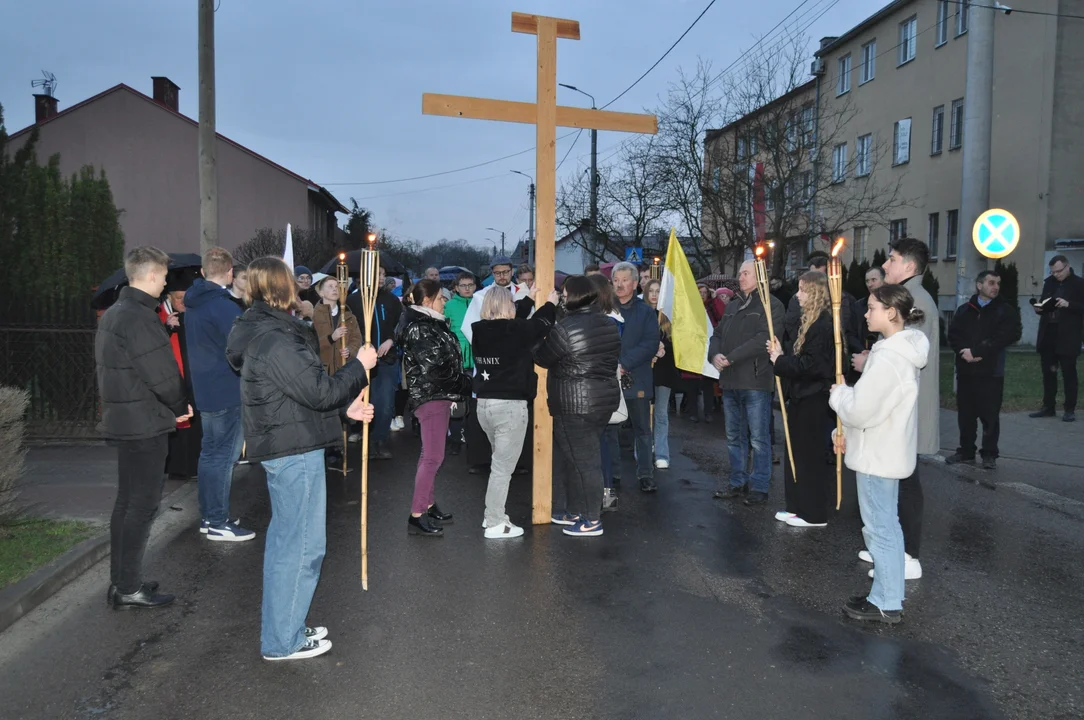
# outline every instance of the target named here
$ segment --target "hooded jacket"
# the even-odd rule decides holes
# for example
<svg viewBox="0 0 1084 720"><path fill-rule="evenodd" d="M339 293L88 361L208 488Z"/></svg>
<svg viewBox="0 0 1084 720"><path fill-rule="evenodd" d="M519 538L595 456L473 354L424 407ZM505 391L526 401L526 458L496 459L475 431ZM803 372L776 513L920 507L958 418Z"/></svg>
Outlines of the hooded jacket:
<svg viewBox="0 0 1084 720"><path fill-rule="evenodd" d="M460 343L461 352L463 359L463 367L471 370L474 366L471 342L463 331L463 322L471 300L456 293L445 303L444 314L449 320L450 329L455 333Z"/></svg>
<svg viewBox="0 0 1084 720"><path fill-rule="evenodd" d="M928 357L920 375L918 410L918 455L934 455L940 451L940 379L939 374L940 352L940 321L938 308L935 301L922 285L922 276L918 275L907 280L903 284L911 293L914 299L914 306L924 313L923 322L910 326L926 335L928 346Z"/></svg>
<svg viewBox="0 0 1084 720"><path fill-rule="evenodd" d="M537 381L532 353L536 346L545 338L556 319L556 306L546 302L530 320L523 318L480 320L472 327L473 345L476 370L473 379L473 391L478 399L532 400L536 395Z"/></svg>
<svg viewBox="0 0 1084 720"><path fill-rule="evenodd" d="M309 324L258 300L237 320L228 338L226 356L231 366L240 372L243 425L247 459L257 461L295 455L341 444L343 431L338 411L350 403L367 384L364 368L357 360L348 361L335 375L328 375L321 361L317 339Z"/></svg>
<svg viewBox="0 0 1084 720"><path fill-rule="evenodd" d="M874 344L867 359L862 375L855 386L838 385L830 392L829 403L843 424L846 443L845 461L848 468L861 473L893 479L908 478L915 469L918 450L918 407L920 370L926 366L930 348L925 335L917 329L906 328Z"/></svg>
<svg viewBox="0 0 1084 720"><path fill-rule="evenodd" d="M428 402L436 400L448 400L458 403L468 400L471 392L471 377L463 373L459 340L450 329L446 318L432 315L415 307L410 307L404 312L397 342L403 350L403 366L409 398L410 409L414 410Z"/></svg>
<svg viewBox="0 0 1084 720"><path fill-rule="evenodd" d="M215 412L241 406L240 378L226 360L226 343L234 322L243 313L225 287L198 277L185 294L184 324L191 383L197 406L201 412Z"/></svg>

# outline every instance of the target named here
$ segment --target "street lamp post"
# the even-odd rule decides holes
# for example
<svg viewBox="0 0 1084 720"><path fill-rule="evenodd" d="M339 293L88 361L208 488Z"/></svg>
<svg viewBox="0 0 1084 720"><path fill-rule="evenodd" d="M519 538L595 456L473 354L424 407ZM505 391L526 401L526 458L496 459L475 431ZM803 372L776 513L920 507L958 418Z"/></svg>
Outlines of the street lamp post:
<svg viewBox="0 0 1084 720"><path fill-rule="evenodd" d="M535 183L533 177L517 170L511 170L511 172L528 178L531 182L529 188L529 228L528 251L528 262L533 269L535 262Z"/></svg>
<svg viewBox="0 0 1084 720"><path fill-rule="evenodd" d="M591 171L590 186L590 224L593 241L597 233L598 193L599 180L597 170L597 129L591 129ZM587 96L592 102L592 110L596 109L596 101L592 95L572 85L559 83L560 86Z"/></svg>
<svg viewBox="0 0 1084 720"><path fill-rule="evenodd" d="M501 238L501 254L504 255L506 254L505 247L505 232L491 227L487 227L486 229L500 234Z"/></svg>

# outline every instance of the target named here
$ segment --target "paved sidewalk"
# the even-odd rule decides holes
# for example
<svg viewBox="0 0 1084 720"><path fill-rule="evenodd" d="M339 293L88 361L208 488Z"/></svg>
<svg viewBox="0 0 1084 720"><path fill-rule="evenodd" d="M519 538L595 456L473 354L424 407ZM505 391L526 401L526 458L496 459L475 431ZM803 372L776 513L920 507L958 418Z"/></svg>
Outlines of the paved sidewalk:
<svg viewBox="0 0 1084 720"><path fill-rule="evenodd" d="M1062 422L1060 417L1035 419L1029 418L1027 412L1002 413L1000 420L999 450L1001 459L1041 462L1084 469L1084 421L1069 423ZM959 444L959 431L956 411L941 409L940 425L942 450L948 453L954 453ZM977 441L981 444L981 422Z"/></svg>

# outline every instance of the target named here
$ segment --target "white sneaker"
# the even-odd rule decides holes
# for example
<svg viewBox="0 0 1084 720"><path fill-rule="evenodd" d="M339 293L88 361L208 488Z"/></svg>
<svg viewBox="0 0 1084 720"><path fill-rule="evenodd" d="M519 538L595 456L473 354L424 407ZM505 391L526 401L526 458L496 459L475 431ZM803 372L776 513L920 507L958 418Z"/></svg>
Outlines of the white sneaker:
<svg viewBox="0 0 1084 720"><path fill-rule="evenodd" d="M907 555L905 562L905 580L914 580L921 579L922 575L922 569L919 561ZM875 569L871 569L868 573L869 578L874 578Z"/></svg>
<svg viewBox="0 0 1084 720"><path fill-rule="evenodd" d="M658 469L668 469L670 466L669 460L665 459L657 459L655 462L655 467Z"/></svg>
<svg viewBox="0 0 1084 720"><path fill-rule="evenodd" d="M867 550L861 550L858 554L860 561L868 563L873 565L873 559L871 553Z"/></svg>
<svg viewBox="0 0 1084 720"><path fill-rule="evenodd" d="M397 416L391 421L390 430L396 432L401 430L405 428L405 422L403 416Z"/></svg>
<svg viewBox="0 0 1084 720"><path fill-rule="evenodd" d="M524 529L509 522L505 522L491 528L486 528L484 535L486 539L500 539L520 537L524 534Z"/></svg>
<svg viewBox="0 0 1084 720"><path fill-rule="evenodd" d="M357 443L361 441L361 433L352 433L348 435L348 443Z"/></svg>
<svg viewBox="0 0 1084 720"><path fill-rule="evenodd" d="M305 634L306 640L314 641L321 640L327 637L328 633L328 628L321 626L314 627L305 627Z"/></svg>
<svg viewBox="0 0 1084 720"><path fill-rule="evenodd" d="M790 519L796 517L795 513L791 513L783 510L776 513L774 517L778 521L782 522L786 522Z"/></svg>
<svg viewBox="0 0 1084 720"><path fill-rule="evenodd" d="M789 518L785 521L788 526L808 528L813 527L826 527L828 523L810 523L795 515Z"/></svg>
<svg viewBox="0 0 1084 720"><path fill-rule="evenodd" d="M263 656L265 660L272 661L304 659L315 657L323 654L327 652L331 649L332 645L331 641L326 639L320 639L318 640L307 640L303 646L292 654L286 656L278 657Z"/></svg>

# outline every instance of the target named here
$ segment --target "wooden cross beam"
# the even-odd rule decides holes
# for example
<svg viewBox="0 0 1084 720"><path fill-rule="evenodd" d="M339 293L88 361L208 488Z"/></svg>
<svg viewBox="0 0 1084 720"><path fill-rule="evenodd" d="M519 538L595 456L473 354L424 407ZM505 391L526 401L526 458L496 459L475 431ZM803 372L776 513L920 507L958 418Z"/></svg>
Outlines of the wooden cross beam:
<svg viewBox="0 0 1084 720"><path fill-rule="evenodd" d="M556 172L556 130L557 126L651 134L657 133L657 116L557 106L556 42L558 38L578 40L580 36L578 21L520 13L512 13L512 32L537 35L537 82L536 103L530 103L423 93L422 114L532 124L536 124L536 197L537 207L535 280L538 288L536 303L541 304L553 288L555 268ZM552 482L552 419L548 410L546 392L546 371L539 369L539 387L534 406L533 491L533 524L550 523Z"/></svg>

